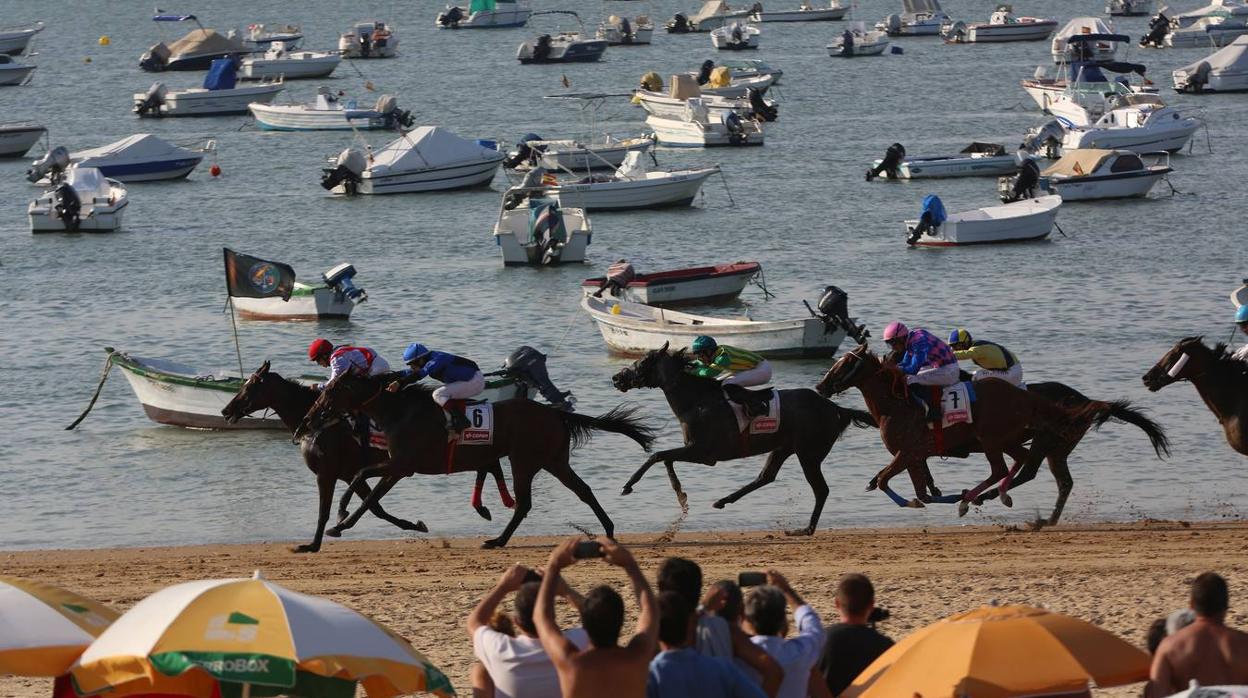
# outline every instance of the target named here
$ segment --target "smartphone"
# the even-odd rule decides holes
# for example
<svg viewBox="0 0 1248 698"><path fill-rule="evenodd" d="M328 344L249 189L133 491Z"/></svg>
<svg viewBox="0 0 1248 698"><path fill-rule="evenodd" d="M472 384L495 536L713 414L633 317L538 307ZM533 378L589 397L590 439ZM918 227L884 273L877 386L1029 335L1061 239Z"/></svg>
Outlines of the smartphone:
<svg viewBox="0 0 1248 698"><path fill-rule="evenodd" d="M747 587L760 586L767 583L767 575L763 572L741 572L738 576L738 585L741 587Z"/></svg>
<svg viewBox="0 0 1248 698"><path fill-rule="evenodd" d="M576 544L573 550L573 557L577 559L582 559L604 557L605 552L601 544L596 541L584 541Z"/></svg>

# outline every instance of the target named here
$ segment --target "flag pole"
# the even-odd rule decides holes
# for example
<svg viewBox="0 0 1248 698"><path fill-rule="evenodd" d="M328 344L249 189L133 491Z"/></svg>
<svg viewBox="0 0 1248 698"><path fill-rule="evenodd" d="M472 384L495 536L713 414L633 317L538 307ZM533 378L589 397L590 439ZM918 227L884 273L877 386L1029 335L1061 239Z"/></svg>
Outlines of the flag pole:
<svg viewBox="0 0 1248 698"><path fill-rule="evenodd" d="M226 275L225 275L227 295L227 301L230 311L231 322L239 370L240 379L245 379L246 375L244 371L241 355L241 348L239 340L230 286L229 263L229 256L230 252L229 248L223 248L223 260L225 264Z"/></svg>

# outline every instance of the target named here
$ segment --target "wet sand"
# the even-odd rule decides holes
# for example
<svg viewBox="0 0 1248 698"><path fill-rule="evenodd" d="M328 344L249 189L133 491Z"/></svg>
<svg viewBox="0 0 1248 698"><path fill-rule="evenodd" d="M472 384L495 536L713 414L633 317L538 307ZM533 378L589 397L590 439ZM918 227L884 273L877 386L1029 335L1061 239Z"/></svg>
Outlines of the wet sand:
<svg viewBox="0 0 1248 698"><path fill-rule="evenodd" d="M879 605L889 608L893 618L879 627L894 639L949 614L993 601L1041 605L1097 623L1142 646L1148 625L1155 618L1185 606L1187 584L1200 571L1215 570L1227 577L1232 591L1231 625L1248 626L1248 524L1195 523L1147 521L1128 525L1065 526L1037 532L988 527L820 531L814 538L789 538L778 532L684 532L674 535L643 534L622 536L650 577L664 556L689 556L703 566L708 581L734 576L741 571L777 567L826 620L833 620L832 593L838 576L847 571L864 571L876 582ZM468 612L509 564L544 565L553 538L517 538L503 551L480 551L480 539L417 538L404 541L330 542L319 555L294 555L282 544L227 545L0 553L4 574L40 579L72 589L124 610L158 588L192 579L247 576L258 568L271 579L298 591L323 595L364 612L401 633L449 675L461 695L470 695L467 680L472 648L462 624ZM604 581L623 588L624 575L597 560L571 567L568 577L579 589ZM23 698L48 695L50 682L0 677L0 696ZM1139 696L1140 685L1096 692L1105 696Z"/></svg>

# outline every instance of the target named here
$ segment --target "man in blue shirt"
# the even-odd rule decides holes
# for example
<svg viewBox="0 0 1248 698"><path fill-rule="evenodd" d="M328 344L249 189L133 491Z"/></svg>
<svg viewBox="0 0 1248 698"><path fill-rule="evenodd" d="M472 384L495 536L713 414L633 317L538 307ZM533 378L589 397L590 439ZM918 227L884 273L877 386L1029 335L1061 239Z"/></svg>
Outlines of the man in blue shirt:
<svg viewBox="0 0 1248 698"><path fill-rule="evenodd" d="M431 350L419 343L411 343L402 356L409 369L400 372L402 377L387 386L388 391L395 392L405 385L428 376L445 384L432 392L432 399L447 411L451 418L450 429L455 432L461 432L470 425L464 412L463 401L481 393L485 388L484 376L475 362L452 354ZM447 406L451 401L455 401L454 406Z"/></svg>
<svg viewBox="0 0 1248 698"><path fill-rule="evenodd" d="M812 668L818 663L825 638L824 630L818 615L790 586L785 578L773 568L767 572L767 585L756 587L747 598L745 604L745 618L749 629L755 633L751 641L761 647L779 663L784 671L784 678L776 698L803 698L807 697ZM791 608L798 633L788 639L789 624L785 603Z"/></svg>
<svg viewBox="0 0 1248 698"><path fill-rule="evenodd" d="M661 652L651 661L646 689L646 698L766 698L761 688L727 659L705 656L691 645L697 624L696 615L681 593L666 590L659 597L659 641Z"/></svg>

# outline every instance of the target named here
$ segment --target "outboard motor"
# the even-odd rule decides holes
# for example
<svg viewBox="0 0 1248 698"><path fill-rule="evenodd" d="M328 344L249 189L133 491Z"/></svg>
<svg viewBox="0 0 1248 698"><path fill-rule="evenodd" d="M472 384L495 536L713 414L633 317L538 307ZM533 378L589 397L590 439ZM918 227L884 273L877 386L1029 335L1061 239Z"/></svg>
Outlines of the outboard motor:
<svg viewBox="0 0 1248 698"><path fill-rule="evenodd" d="M728 111L725 115L723 121L728 133L729 141L730 145L744 145L748 143L748 135L741 117L736 112Z"/></svg>
<svg viewBox="0 0 1248 698"><path fill-rule="evenodd" d="M866 176L866 181L871 181L883 173L890 179L898 179L898 169L906 154L906 151L903 145L899 143L895 143L889 146L884 157L878 165L867 171Z"/></svg>
<svg viewBox="0 0 1248 698"><path fill-rule="evenodd" d="M26 176L29 182L37 182L47 176L52 183L59 182L70 163L69 151L63 146L58 146L47 153L41 158L33 162Z"/></svg>
<svg viewBox="0 0 1248 698"><path fill-rule="evenodd" d="M667 23L666 28L669 33L688 33L692 31L692 26L685 14L681 13L677 13L670 22Z"/></svg>
<svg viewBox="0 0 1248 698"><path fill-rule="evenodd" d="M573 412L576 400L571 392L560 391L549 378L546 366L546 356L534 348L527 346L521 346L505 359L501 373L520 382L530 389L535 390L554 406L561 410Z"/></svg>
<svg viewBox="0 0 1248 698"><path fill-rule="evenodd" d="M1049 159L1055 159L1059 157L1059 151L1065 130L1060 121L1053 120L1041 126L1030 130L1023 139L1022 148L1032 153L1039 153L1043 151L1045 157Z"/></svg>
<svg viewBox="0 0 1248 698"><path fill-rule="evenodd" d="M401 110L397 108L397 99L392 95L386 94L379 97L373 110L384 115L387 127L391 129L398 129L410 127L414 124L415 120L411 112L407 110Z"/></svg>
<svg viewBox="0 0 1248 698"><path fill-rule="evenodd" d="M848 314L847 301L848 297L847 293L838 287L829 285L824 290L816 305L818 312L810 311L817 317L823 320L826 328L829 332L842 329L859 344L864 344L870 335L865 325L855 325Z"/></svg>
<svg viewBox="0 0 1248 698"><path fill-rule="evenodd" d="M699 86L704 86L709 82L712 71L715 66L714 61L710 60L706 60L701 66L696 81Z"/></svg>
<svg viewBox="0 0 1248 698"><path fill-rule="evenodd" d="M538 37L533 50L533 61L542 62L549 58L551 51L551 43L552 39L549 34L543 34Z"/></svg>
<svg viewBox="0 0 1248 698"><path fill-rule="evenodd" d="M369 35L365 34L359 34L358 38L360 58L370 58L372 46Z"/></svg>
<svg viewBox="0 0 1248 698"><path fill-rule="evenodd" d="M535 165L540 154L538 150L529 145L529 141L539 141L543 139L537 134L529 133L522 137L515 152L503 160L503 166L509 169L515 169L520 165L526 163L531 165Z"/></svg>
<svg viewBox="0 0 1248 698"><path fill-rule="evenodd" d="M778 117L778 107L767 103L763 96L763 91L757 88L752 87L747 89L748 98L751 108L752 114L755 118L765 122L774 122Z"/></svg>
<svg viewBox="0 0 1248 698"><path fill-rule="evenodd" d="M81 202L75 190L67 183L61 183L54 191L52 196L54 213L63 223L66 231L78 231L80 223Z"/></svg>
<svg viewBox="0 0 1248 698"><path fill-rule="evenodd" d="M358 304L367 300L367 294L365 290L354 286L352 279L357 272L351 263L341 263L325 272L322 277L325 284L334 289L339 300L343 298L349 299L354 304Z"/></svg>
<svg viewBox="0 0 1248 698"><path fill-rule="evenodd" d="M153 46L141 56L139 65L142 70L149 72L162 72L166 70L168 60L171 54L169 48L162 42Z"/></svg>
<svg viewBox="0 0 1248 698"><path fill-rule="evenodd" d="M640 81L640 88L647 91L656 92L662 92L664 87L662 79L657 72L651 71L643 75Z"/></svg>
<svg viewBox="0 0 1248 698"><path fill-rule="evenodd" d="M160 116L160 108L165 102L165 98L167 94L167 89L163 83L157 82L150 87L142 101L135 105L134 112L140 116L144 116L150 113L154 116Z"/></svg>
<svg viewBox="0 0 1248 698"><path fill-rule="evenodd" d="M1021 200L1035 197L1035 190L1039 183L1040 175L1040 169L1037 163L1031 159L1027 159L1022 165L1018 174L999 178L998 187L1000 197L1003 203L1011 203Z"/></svg>
<svg viewBox="0 0 1248 698"><path fill-rule="evenodd" d="M1162 48L1164 45L1164 39L1170 33L1171 27L1170 19L1160 12L1153 17L1149 24L1149 31L1140 39L1139 44L1142 47Z"/></svg>
<svg viewBox="0 0 1248 698"><path fill-rule="evenodd" d="M340 184L344 186L344 193L349 196L354 196L358 190L358 185L362 178L362 173L366 170L368 165L366 155L356 148L348 148L341 152L335 162L335 167L331 169L325 169L320 185L327 190L332 190Z"/></svg>
<svg viewBox="0 0 1248 698"><path fill-rule="evenodd" d="M1195 71L1188 78L1189 84L1193 92L1198 94L1203 92L1204 88L1208 83L1209 75L1211 68L1210 64L1206 61L1201 61L1197 66Z"/></svg>
<svg viewBox="0 0 1248 698"><path fill-rule="evenodd" d="M886 33L890 36L894 36L899 34L902 26L900 14L890 14L884 19L885 29Z"/></svg>
<svg viewBox="0 0 1248 698"><path fill-rule="evenodd" d="M620 17L619 30L621 37L621 42L625 44L632 44L634 37L631 25L629 21L626 17Z"/></svg>
<svg viewBox="0 0 1248 698"><path fill-rule="evenodd" d="M463 10L457 6L452 6L446 12L442 13L438 16L437 21L443 26L451 28L458 28L460 22L464 17Z"/></svg>

